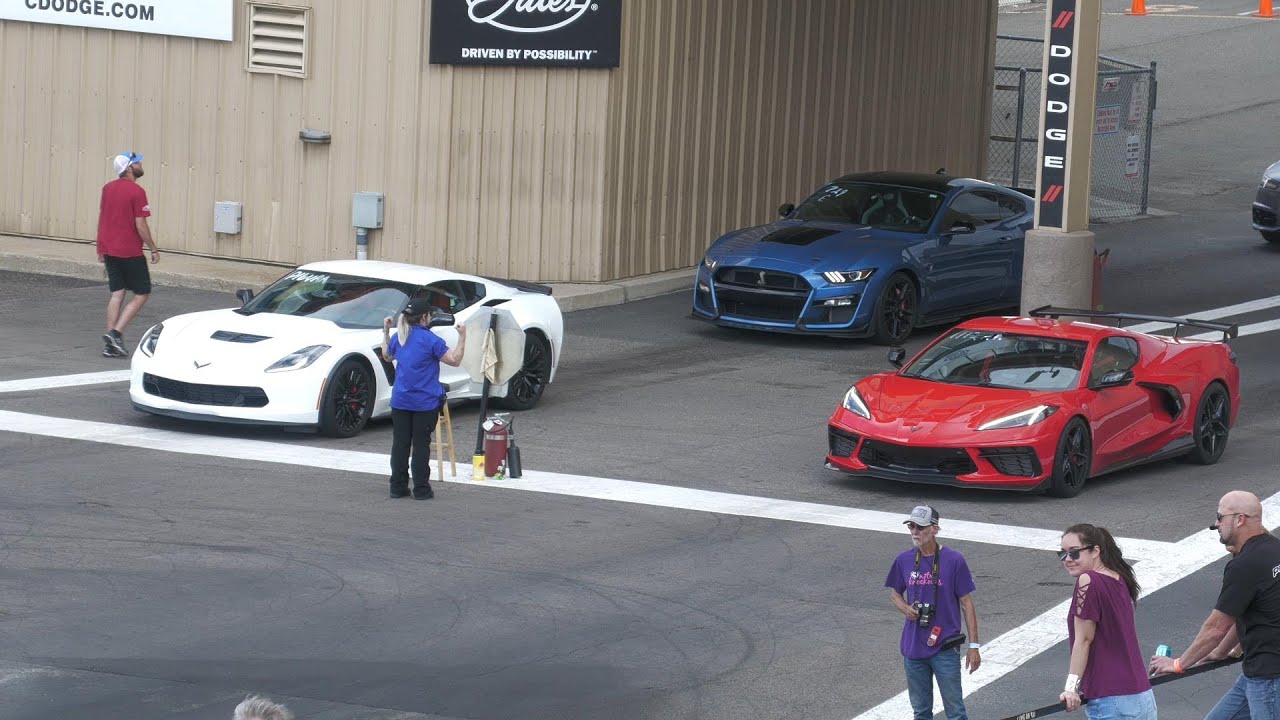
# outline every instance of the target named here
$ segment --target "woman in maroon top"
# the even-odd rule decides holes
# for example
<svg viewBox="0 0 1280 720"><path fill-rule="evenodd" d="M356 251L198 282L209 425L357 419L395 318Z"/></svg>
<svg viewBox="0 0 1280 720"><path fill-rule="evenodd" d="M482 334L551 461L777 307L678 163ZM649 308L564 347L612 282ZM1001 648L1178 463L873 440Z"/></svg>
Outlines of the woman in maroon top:
<svg viewBox="0 0 1280 720"><path fill-rule="evenodd" d="M1086 713L1089 720L1157 720L1157 709L1135 628L1134 607L1141 590L1130 567L1108 530L1088 524L1076 524L1067 529L1062 536L1059 557L1068 572L1076 581L1068 615L1068 629L1071 651L1067 681L1060 698L1071 712L1077 709L1087 697Z"/></svg>

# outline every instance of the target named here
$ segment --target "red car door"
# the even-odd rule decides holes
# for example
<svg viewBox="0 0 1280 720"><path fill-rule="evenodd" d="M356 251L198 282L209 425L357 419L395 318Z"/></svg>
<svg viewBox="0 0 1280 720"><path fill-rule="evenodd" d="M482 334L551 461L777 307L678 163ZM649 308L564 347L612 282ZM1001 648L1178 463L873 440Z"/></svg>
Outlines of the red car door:
<svg viewBox="0 0 1280 720"><path fill-rule="evenodd" d="M1088 375L1089 395L1088 405L1094 448L1094 462L1091 474L1152 454L1160 449L1166 442L1164 430L1169 426L1155 391L1139 385L1141 367L1138 344L1130 337L1112 336L1100 341L1096 347ZM1132 375L1124 383L1102 387L1105 377L1127 371Z"/></svg>

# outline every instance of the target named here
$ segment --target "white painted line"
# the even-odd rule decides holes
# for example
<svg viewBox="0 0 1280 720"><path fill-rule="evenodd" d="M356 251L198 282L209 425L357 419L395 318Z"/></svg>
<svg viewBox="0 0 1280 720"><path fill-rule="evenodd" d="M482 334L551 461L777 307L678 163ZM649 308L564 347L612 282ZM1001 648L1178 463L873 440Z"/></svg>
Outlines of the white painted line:
<svg viewBox="0 0 1280 720"><path fill-rule="evenodd" d="M0 393L9 392L16 392L109 383L129 381L130 375L130 370L118 370L90 373L25 379L21 380L0 381Z"/></svg>
<svg viewBox="0 0 1280 720"><path fill-rule="evenodd" d="M982 651L982 664L976 675L962 674L965 696L998 680L1043 652L1067 639L1066 623L1068 599L1029 621L985 644ZM1135 573L1142 588L1142 597L1146 597L1212 564L1228 554L1215 533L1205 529L1174 544L1172 551L1135 564ZM853 720L899 720L912 715L907 693L903 692L857 717ZM1266 524L1269 529L1276 527L1275 519L1280 516L1280 493L1263 501L1263 517L1271 519ZM1046 685L1045 703L1052 702L1056 697L1051 685ZM939 693L935 693L935 714L943 711ZM1062 659L1063 675L1068 662L1065 653ZM1020 708L1009 708L1009 713L1017 712ZM1210 517L1206 506L1205 517ZM1203 609L1207 616L1209 608Z"/></svg>
<svg viewBox="0 0 1280 720"><path fill-rule="evenodd" d="M1280 307L1280 296L1273 296L1228 306L1192 313L1185 314L1181 317L1205 320L1212 320L1259 311L1276 307ZM1152 333L1175 327L1170 323L1150 322L1142 324L1125 327L1129 330L1146 333Z"/></svg>
<svg viewBox="0 0 1280 720"><path fill-rule="evenodd" d="M903 514L710 491L657 484L526 470L520 480L471 481L471 464L459 463L459 476L451 482L697 511L899 534L905 534ZM211 436L45 416L0 410L0 431L96 442L178 453L321 468L386 476L389 471L387 454ZM1057 549L1061 531L967 521L943 519L941 538L1046 551ZM1127 556L1138 558L1160 557L1171 551L1172 543L1129 538L1117 538Z"/></svg>

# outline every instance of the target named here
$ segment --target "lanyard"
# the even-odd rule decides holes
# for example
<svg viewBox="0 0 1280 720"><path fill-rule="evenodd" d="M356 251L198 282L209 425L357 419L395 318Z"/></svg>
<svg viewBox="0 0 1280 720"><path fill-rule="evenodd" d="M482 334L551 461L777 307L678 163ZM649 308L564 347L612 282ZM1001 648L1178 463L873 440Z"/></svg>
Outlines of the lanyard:
<svg viewBox="0 0 1280 720"><path fill-rule="evenodd" d="M931 605L937 606L938 586L940 583L939 564L942 547L939 543L933 557L930 585L932 586L933 594ZM915 556L914 574L918 575L922 554L918 549ZM917 589L917 602L922 599L920 596L923 591Z"/></svg>

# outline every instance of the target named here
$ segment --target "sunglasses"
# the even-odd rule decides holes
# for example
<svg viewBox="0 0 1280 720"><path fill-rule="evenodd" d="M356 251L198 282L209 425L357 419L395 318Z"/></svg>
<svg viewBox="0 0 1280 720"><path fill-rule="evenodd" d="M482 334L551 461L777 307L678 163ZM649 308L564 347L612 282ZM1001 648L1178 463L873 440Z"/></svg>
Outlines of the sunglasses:
<svg viewBox="0 0 1280 720"><path fill-rule="evenodd" d="M1060 562L1067 560L1069 558L1074 561L1079 559L1080 553L1085 550L1096 548L1096 545L1089 545L1067 550L1058 551L1057 554Z"/></svg>
<svg viewBox="0 0 1280 720"><path fill-rule="evenodd" d="M1249 517L1249 515L1245 513L1228 513L1224 514L1220 513L1215 513L1217 522L1221 522L1225 517L1230 517L1234 516L1243 515L1246 517Z"/></svg>

